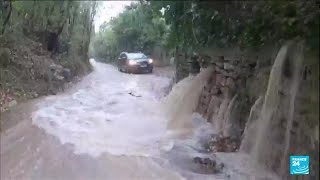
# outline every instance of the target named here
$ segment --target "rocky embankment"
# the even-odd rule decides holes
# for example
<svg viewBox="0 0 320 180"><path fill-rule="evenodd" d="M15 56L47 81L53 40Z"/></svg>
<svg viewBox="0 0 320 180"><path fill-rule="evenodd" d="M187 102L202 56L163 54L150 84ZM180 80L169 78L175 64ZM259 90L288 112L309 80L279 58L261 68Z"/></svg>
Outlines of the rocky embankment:
<svg viewBox="0 0 320 180"><path fill-rule="evenodd" d="M36 42L23 36L23 43L16 43L16 41L10 40L3 38L1 39L0 48L0 92L0 108L2 113L12 106L16 105L20 101L33 98L44 95L53 94L63 90L64 88L77 74L72 67L77 66L77 64L67 61L67 65L62 66L62 56L58 54L54 55L46 50L41 43Z"/></svg>
<svg viewBox="0 0 320 180"><path fill-rule="evenodd" d="M318 57L307 51L302 42L293 41L286 44L279 50L276 57L271 55L276 53L272 53L254 58L249 58L250 54L243 53L241 56L230 56L230 54L221 54L218 56L211 56L211 65L214 69L209 78L201 93L196 111L202 115L207 121L212 123L217 134L213 134L211 140L203 146L210 152L235 152L240 151L249 154L253 160L261 164L266 168L275 172L285 179L290 179L289 172L289 155L310 155L310 175L304 179L313 178L318 179L319 151L318 147L319 143L319 112L317 108L319 107L319 84L318 80L319 74ZM202 162L203 160L196 159L197 162Z"/></svg>

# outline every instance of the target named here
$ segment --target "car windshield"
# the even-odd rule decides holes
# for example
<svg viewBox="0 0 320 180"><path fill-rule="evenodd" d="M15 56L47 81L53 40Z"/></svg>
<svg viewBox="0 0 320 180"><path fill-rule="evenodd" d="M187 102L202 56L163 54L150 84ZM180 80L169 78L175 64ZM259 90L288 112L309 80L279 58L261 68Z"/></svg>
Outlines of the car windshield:
<svg viewBox="0 0 320 180"><path fill-rule="evenodd" d="M147 58L147 56L141 53L131 53L127 54L128 58L131 59L140 59Z"/></svg>

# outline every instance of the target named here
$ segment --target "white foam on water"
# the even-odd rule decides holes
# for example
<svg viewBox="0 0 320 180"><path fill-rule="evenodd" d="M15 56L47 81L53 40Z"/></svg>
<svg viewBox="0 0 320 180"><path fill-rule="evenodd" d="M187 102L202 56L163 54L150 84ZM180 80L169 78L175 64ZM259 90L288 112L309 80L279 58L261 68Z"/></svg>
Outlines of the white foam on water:
<svg viewBox="0 0 320 180"><path fill-rule="evenodd" d="M212 158L212 154L202 153L203 151L202 145L209 140L211 134L216 134L214 126L206 121L200 114L194 113L196 108L201 91L211 74L211 69L204 69L196 76L190 76L184 79L174 86L171 92L167 97L163 99L163 107L168 119L168 131L166 135L167 141L171 141L171 145L168 149L169 159L172 159L173 169L189 179L223 179L246 180L250 179L261 180L274 180L279 179L277 175L261 168L259 164L254 163L248 154L240 153L216 153L216 160L225 164L225 167L222 173L214 174L202 174L199 172L195 172L195 167L192 161L193 157L207 157Z"/></svg>
<svg viewBox="0 0 320 180"><path fill-rule="evenodd" d="M192 135L188 138L183 139L179 138L174 140L173 145L170 150L174 152L172 158L176 158L181 162L176 164L172 168L188 179L192 180L203 179L210 179L214 180L219 179L242 180L279 180L280 178L276 174L266 170L260 165L253 162L249 154L236 152L230 153L225 153L221 152L215 153L215 157L212 153L205 153L201 152L203 143L207 141L210 137L210 135L215 134L214 127L204 119L201 115L197 113L193 113L192 118L193 127L194 127ZM222 173L214 174L203 174L198 172L194 172L191 160L187 161L189 159L193 159L194 157L198 157L214 159L219 163L224 163L224 168ZM185 165L184 161L191 165Z"/></svg>
<svg viewBox="0 0 320 180"><path fill-rule="evenodd" d="M38 105L39 109L33 113L33 123L59 139L63 144L68 143L73 144L75 153L84 153L96 157L104 153L116 155L150 156L157 159L161 159L161 167L167 169L166 173L173 172L189 179L233 179L237 180L246 179L277 179L273 176L249 162L250 158L246 154L234 153L218 153L217 158L226 164L222 174L215 175L209 174L201 174L190 171L187 167L192 164L192 158L196 156L209 156L199 152L201 139L207 139L214 131L213 126L199 115L193 113L202 88L210 74L210 70L204 70L197 76L190 76L174 86L172 91L162 102L158 99L164 96L163 92L170 84L170 78L148 75L131 75L118 72L115 67L94 62L94 72L87 77L85 85L80 88L75 93L50 96ZM191 132L184 137L176 136L181 129L187 129ZM172 153L172 158L163 158L163 153ZM176 164L172 162L179 159L183 160ZM139 166L143 165L146 161L140 161ZM184 120L187 120L190 126L186 126ZM144 167L152 171L151 167ZM160 179L164 178L154 177Z"/></svg>
<svg viewBox="0 0 320 180"><path fill-rule="evenodd" d="M95 71L90 75L90 84L71 94L53 96L49 96L46 100L38 105L38 109L33 115L33 123L42 128L48 133L57 137L63 144L68 143L73 144L76 153L87 153L93 156L98 156L105 152L115 155L128 155L155 156L159 153L160 139L166 131L166 121L162 114L158 108L160 91L165 88L171 83L169 78L150 75L132 75L120 73L112 66L95 63Z"/></svg>

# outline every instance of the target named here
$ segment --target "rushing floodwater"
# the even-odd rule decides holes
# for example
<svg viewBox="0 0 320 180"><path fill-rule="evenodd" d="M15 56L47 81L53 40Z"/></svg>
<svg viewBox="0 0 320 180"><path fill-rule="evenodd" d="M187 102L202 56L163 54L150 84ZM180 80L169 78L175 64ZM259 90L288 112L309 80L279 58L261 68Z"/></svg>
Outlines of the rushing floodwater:
<svg viewBox="0 0 320 180"><path fill-rule="evenodd" d="M169 78L151 75L132 75L117 72L115 68L111 66L98 63L95 67L95 72L91 74L89 78L90 82L80 89L75 92L71 95L67 94L58 97L54 96L46 98L50 105L45 107L40 109L34 113L34 123L45 130L49 133L58 137L62 143L70 143L74 145L76 153L87 153L93 156L99 156L102 152L107 152L114 155L127 155L154 156L158 154L158 150L161 145L159 141L165 132L166 128L166 122L158 108L159 101L159 97L163 96L162 92L169 86L170 80ZM38 104L42 108L43 104Z"/></svg>
<svg viewBox="0 0 320 180"><path fill-rule="evenodd" d="M120 73L114 66L93 62L94 71L69 91L60 95L46 97L40 103L36 104L36 109L32 114L32 124L44 131L45 135L33 126L21 125L9 131L1 140L1 174L1 179L117 179L121 180L134 179L148 180L153 179L166 179L170 180L181 179L232 179L236 180L259 179L276 179L275 176L252 164L248 155L235 153L217 153L217 161L226 163L223 173L215 175L207 174L192 161L195 156L206 157L212 157L212 154L199 153L200 144L199 140L206 139L213 129L200 115L192 113L197 95L207 76L205 71L196 77L188 77L176 86L168 97L164 98L171 82L170 77L158 76L153 74L137 75ZM188 130L186 134L176 136L179 129ZM186 118L187 126L182 118ZM45 134L53 135L53 139ZM68 144L72 147L69 152ZM196 94L190 96L191 91ZM57 138L60 143L55 142Z"/></svg>

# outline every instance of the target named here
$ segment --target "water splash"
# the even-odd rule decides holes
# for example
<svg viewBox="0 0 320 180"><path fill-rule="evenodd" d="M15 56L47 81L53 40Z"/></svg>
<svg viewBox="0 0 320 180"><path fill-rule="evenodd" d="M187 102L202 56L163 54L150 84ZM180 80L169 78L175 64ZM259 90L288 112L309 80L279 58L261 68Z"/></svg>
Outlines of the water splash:
<svg viewBox="0 0 320 180"><path fill-rule="evenodd" d="M233 99L230 104L230 99L224 99L222 107L219 111L219 115L220 121L214 120L219 123L210 124L200 114L194 113L196 108L201 91L209 78L213 73L212 69L207 69L196 76L190 76L182 80L174 86L171 92L163 101L163 107L169 120L168 125L168 130L167 139L171 140L171 145L167 152L170 160L171 168L178 172L189 179L231 179L236 180L259 179L263 180L270 179L275 180L280 178L277 175L269 171L267 171L257 163L250 160L252 159L248 154L242 153L216 153L216 161L225 163L225 168L221 174L207 174L194 165L192 159L197 156L200 157L210 157L213 155L211 154L204 153L203 144L211 138L211 135L219 133L222 127L227 125L224 117L229 106L233 106L236 96Z"/></svg>
<svg viewBox="0 0 320 180"><path fill-rule="evenodd" d="M255 102L251 108L249 116L247 121L246 124L243 136L243 139L241 143L240 150L242 152L250 153L251 152L255 142L257 133L257 129L258 129L257 125L258 119L260 116L262 106L264 98L263 96L260 96Z"/></svg>
<svg viewBox="0 0 320 180"><path fill-rule="evenodd" d="M163 101L163 106L168 119L169 119L168 126L168 130L174 130L177 132L187 133L191 131L193 127L192 122L192 115L196 109L199 99L200 94L202 90L208 79L212 73L213 69L209 68L205 69L196 76L190 76L182 80L177 84L173 88L171 92Z"/></svg>
<svg viewBox="0 0 320 180"><path fill-rule="evenodd" d="M302 51L303 47L301 43L295 44L291 42L283 46L278 53L270 73L270 76L266 93L262 107L261 112L255 125L257 134L256 133L256 138L252 144L252 149L251 154L254 158L254 161L262 163L266 167L275 171L280 172L280 168L285 172L288 160L288 152L290 141L290 132L292 129L292 125L295 99L299 85L299 77L302 59ZM251 141L249 136L245 136L244 142Z"/></svg>

